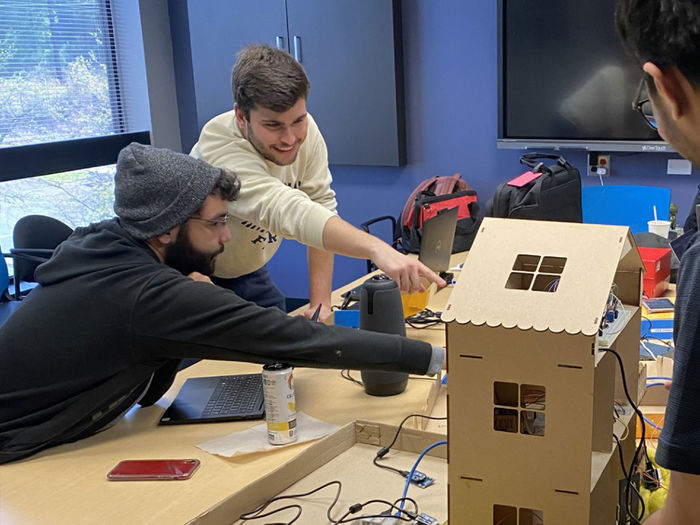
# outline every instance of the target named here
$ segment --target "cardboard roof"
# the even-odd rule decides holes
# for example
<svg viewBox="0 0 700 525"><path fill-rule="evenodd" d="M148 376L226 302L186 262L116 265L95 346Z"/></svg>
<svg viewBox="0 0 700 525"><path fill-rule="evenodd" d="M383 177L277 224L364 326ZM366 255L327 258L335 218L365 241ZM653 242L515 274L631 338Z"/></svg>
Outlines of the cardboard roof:
<svg viewBox="0 0 700 525"><path fill-rule="evenodd" d="M445 322L471 323L477 325L516 327L525 330L533 328L538 331L596 334L617 271L643 271L643 266L633 238L627 227L543 221L485 218L442 316Z"/></svg>

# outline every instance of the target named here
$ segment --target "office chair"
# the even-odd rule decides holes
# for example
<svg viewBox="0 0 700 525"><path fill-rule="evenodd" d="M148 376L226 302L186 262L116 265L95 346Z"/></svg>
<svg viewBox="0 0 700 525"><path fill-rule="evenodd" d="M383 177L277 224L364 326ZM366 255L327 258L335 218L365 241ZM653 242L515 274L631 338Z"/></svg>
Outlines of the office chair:
<svg viewBox="0 0 700 525"><path fill-rule="evenodd" d="M365 232L370 233L370 226L376 223L384 221L390 221L392 238L389 244L396 249L398 249L398 245L400 238L400 230L397 230L397 220L392 216L387 215L371 219L360 224L360 226ZM377 269L372 260L367 258L366 262L367 268L367 273L371 273Z"/></svg>
<svg viewBox="0 0 700 525"><path fill-rule="evenodd" d="M10 257L10 254L2 253L0 250L0 325L2 325L6 319L10 316L19 303L11 299L13 299L9 292L9 273L6 261L6 257Z"/></svg>
<svg viewBox="0 0 700 525"><path fill-rule="evenodd" d="M0 252L1 257L0 264L0 301L5 301L10 299L8 287L9 287L9 273L7 264L6 257L11 257L11 254L8 254Z"/></svg>
<svg viewBox="0 0 700 525"><path fill-rule="evenodd" d="M20 282L35 282L34 272L39 265L51 257L55 248L72 234L73 230L61 221L53 218L41 215L30 215L22 218L16 223L13 232L14 247L10 252L13 258L14 270L15 299L21 300L22 294L20 286Z"/></svg>

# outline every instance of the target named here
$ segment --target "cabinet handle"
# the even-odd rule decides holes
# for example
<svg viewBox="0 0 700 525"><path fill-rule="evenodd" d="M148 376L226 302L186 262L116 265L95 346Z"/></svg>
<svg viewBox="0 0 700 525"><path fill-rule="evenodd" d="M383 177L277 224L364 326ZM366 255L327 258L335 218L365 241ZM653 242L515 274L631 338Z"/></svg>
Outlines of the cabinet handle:
<svg viewBox="0 0 700 525"><path fill-rule="evenodd" d="M296 35L293 38L293 44L294 58L300 63L302 62L301 45L301 40L300 36Z"/></svg>
<svg viewBox="0 0 700 525"><path fill-rule="evenodd" d="M281 36L276 36L275 40L276 44L276 47L279 49L284 49L285 47L284 42L284 38Z"/></svg>

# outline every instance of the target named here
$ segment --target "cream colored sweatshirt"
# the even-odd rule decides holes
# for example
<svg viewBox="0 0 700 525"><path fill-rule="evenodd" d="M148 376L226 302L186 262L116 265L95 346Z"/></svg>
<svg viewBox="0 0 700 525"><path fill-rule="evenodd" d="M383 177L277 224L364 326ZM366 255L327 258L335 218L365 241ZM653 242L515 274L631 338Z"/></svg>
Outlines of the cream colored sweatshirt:
<svg viewBox="0 0 700 525"><path fill-rule="evenodd" d="M326 144L314 120L308 115L308 132L293 165L279 166L263 158L242 134L235 119L235 111L229 111L210 120L203 128L198 141L190 154L214 165L235 171L241 182L241 190L238 198L229 204L231 241L226 244L224 252L217 258L215 276L233 278L252 272L264 266L277 250L283 238L291 238L311 247L323 249L322 234L327 220L336 214L335 192L330 187L332 180L328 165Z"/></svg>

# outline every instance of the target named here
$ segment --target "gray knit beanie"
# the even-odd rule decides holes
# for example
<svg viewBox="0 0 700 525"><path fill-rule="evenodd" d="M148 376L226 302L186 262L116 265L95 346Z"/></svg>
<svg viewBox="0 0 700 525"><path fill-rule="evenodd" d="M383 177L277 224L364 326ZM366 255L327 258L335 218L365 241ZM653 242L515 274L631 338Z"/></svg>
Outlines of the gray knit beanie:
<svg viewBox="0 0 700 525"><path fill-rule="evenodd" d="M133 142L119 152L115 182L115 197L114 210L125 230L137 238L144 239L158 236L183 223L199 209L213 189L220 175L221 170L205 162L180 153Z"/></svg>

